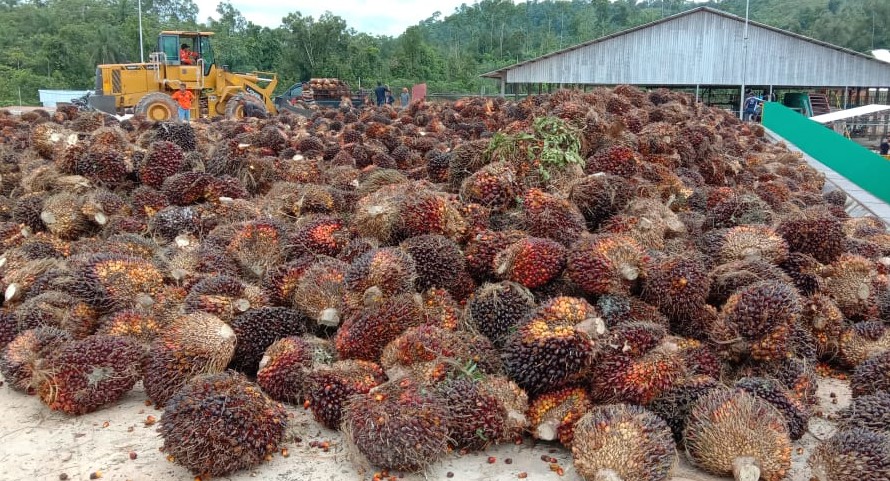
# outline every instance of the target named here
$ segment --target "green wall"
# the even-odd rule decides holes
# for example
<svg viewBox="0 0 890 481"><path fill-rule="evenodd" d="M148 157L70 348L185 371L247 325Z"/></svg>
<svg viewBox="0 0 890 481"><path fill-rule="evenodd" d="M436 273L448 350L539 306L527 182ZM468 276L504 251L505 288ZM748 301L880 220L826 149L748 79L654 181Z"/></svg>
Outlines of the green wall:
<svg viewBox="0 0 890 481"><path fill-rule="evenodd" d="M763 125L784 138L812 157L885 202L890 203L890 161L850 140L821 124L815 122L788 108L776 103L765 103L763 115Z"/></svg>

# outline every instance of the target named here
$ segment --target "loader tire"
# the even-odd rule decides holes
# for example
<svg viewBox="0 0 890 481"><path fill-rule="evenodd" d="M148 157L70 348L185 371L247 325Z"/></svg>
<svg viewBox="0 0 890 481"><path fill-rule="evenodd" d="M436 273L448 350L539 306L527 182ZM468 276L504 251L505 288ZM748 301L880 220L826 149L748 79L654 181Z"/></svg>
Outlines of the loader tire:
<svg viewBox="0 0 890 481"><path fill-rule="evenodd" d="M168 121L178 119L178 105L168 94L161 92L155 92L146 95L139 100L134 109L135 113L144 115L148 120L157 121Z"/></svg>
<svg viewBox="0 0 890 481"><path fill-rule="evenodd" d="M226 119L240 119L245 117L245 105L249 105L248 111L249 110L256 112L262 112L264 118L267 114L265 105L245 94L236 94L226 102Z"/></svg>

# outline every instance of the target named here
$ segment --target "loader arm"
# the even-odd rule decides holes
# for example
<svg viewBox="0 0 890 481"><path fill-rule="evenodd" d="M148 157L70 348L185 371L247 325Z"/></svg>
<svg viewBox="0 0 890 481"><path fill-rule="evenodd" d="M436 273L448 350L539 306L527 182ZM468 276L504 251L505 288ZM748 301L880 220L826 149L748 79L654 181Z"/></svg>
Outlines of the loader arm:
<svg viewBox="0 0 890 481"><path fill-rule="evenodd" d="M248 73L235 73L221 70L223 78L223 87L219 93L222 102L226 102L238 93L243 92L254 97L263 104L268 112L272 114L278 113L274 101L273 94L278 82L278 78L277 73L256 71Z"/></svg>

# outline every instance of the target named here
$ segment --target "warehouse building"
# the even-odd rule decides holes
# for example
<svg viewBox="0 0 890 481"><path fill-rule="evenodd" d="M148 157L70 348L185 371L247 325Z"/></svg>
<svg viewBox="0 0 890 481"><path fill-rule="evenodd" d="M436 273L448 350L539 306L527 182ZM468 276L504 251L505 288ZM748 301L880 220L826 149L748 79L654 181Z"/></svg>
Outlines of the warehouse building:
<svg viewBox="0 0 890 481"><path fill-rule="evenodd" d="M766 94L805 90L834 91L833 99L825 95L825 101L837 108L874 103L876 92L886 97L886 88L890 83L890 64L867 55L756 22L748 22L743 18L707 7L700 7L647 24L590 41L481 75L499 80L501 95L518 91L517 85L523 85L526 92L549 90L556 88L627 84L648 87L687 88L708 103L738 109L739 97L748 89Z"/></svg>

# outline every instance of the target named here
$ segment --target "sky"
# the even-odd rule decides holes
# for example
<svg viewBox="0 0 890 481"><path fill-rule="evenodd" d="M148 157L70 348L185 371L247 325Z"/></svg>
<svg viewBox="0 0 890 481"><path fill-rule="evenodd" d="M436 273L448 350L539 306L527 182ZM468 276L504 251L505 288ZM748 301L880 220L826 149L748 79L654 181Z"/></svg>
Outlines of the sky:
<svg viewBox="0 0 890 481"><path fill-rule="evenodd" d="M398 36L408 27L428 18L436 11L441 12L443 17L451 14L463 3L470 5L474 4L475 0L342 0L289 2L291 1L231 0L230 3L249 21L262 26L275 27L279 26L283 17L290 13L297 11L316 19L326 11L343 18L349 27L357 31L374 35ZM203 21L210 17L216 17L216 7L220 0L194 0L199 8L198 20Z"/></svg>

